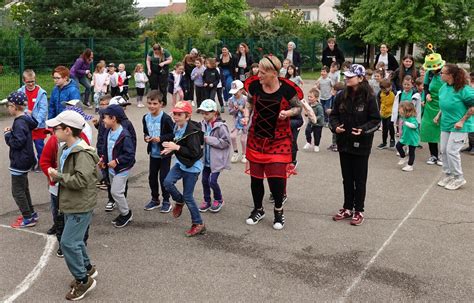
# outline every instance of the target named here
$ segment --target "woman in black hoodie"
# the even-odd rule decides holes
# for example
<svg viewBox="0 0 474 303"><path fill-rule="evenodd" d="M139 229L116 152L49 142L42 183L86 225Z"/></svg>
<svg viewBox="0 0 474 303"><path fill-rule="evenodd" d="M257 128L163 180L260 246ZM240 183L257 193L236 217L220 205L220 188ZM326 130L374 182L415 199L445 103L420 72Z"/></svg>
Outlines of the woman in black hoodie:
<svg viewBox="0 0 474 303"><path fill-rule="evenodd" d="M336 39L334 38L329 38L327 41L327 47L323 50L322 57L321 61L323 66L325 66L330 67L333 62L338 62L340 67L341 66L345 60L343 53L338 47L336 43Z"/></svg>

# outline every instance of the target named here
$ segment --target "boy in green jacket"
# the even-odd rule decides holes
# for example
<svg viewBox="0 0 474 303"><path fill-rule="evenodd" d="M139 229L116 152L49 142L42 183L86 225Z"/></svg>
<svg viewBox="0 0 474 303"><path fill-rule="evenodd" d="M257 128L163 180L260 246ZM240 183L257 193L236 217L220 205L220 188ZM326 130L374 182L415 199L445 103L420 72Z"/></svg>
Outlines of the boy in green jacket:
<svg viewBox="0 0 474 303"><path fill-rule="evenodd" d="M92 212L96 204L97 195L96 190L97 174L96 165L100 161L96 151L80 138L80 134L86 122L81 115L73 111L66 110L54 118L46 121L47 126L52 128L59 141L64 143L58 152L58 169L49 167L48 174L52 181L57 182L59 186L58 199L59 210L64 214L65 219L64 228L60 244L67 266L75 279L71 284L71 289L66 295L66 299L75 301L81 299L96 286L95 278L98 273L88 257L87 250L83 239L92 217Z"/></svg>

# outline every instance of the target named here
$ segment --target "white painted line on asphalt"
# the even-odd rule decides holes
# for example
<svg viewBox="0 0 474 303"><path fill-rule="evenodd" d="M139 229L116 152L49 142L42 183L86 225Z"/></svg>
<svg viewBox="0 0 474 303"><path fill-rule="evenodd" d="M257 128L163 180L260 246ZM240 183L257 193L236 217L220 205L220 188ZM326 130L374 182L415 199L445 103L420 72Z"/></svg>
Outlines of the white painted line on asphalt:
<svg viewBox="0 0 474 303"><path fill-rule="evenodd" d="M395 235L401 227L407 220L416 209L420 203L424 200L425 197L432 188L436 185L438 180L440 176L438 176L436 180L426 189L418 201L414 205L407 214L401 221L387 239L365 266L359 275L355 278L350 286L346 290L344 294L337 302L345 302L346 299L348 299L350 294L356 286L360 283L362 279L378 257L382 252L390 243Z"/></svg>
<svg viewBox="0 0 474 303"><path fill-rule="evenodd" d="M46 239L46 244L41 257L38 263L33 269L25 278L14 290L11 294L5 295L0 301L5 303L9 303L13 302L21 295L25 292L32 286L34 282L40 275L42 271L43 271L49 260L50 255L53 250L56 240L55 236L49 236L45 234L25 229L14 229L9 226L0 224L0 227L8 228L14 230L25 232L32 234L38 235Z"/></svg>

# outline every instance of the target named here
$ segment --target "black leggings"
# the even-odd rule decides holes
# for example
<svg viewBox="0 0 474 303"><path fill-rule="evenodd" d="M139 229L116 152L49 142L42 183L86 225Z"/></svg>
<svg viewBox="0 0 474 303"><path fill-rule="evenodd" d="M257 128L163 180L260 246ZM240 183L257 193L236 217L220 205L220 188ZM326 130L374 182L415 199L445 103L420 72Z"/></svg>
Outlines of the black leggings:
<svg viewBox="0 0 474 303"><path fill-rule="evenodd" d="M344 209L354 210L360 212L364 212L364 207L366 192L366 186L368 171L368 163L369 155L356 155L343 152L339 152L341 169L343 179L344 197Z"/></svg>
<svg viewBox="0 0 474 303"><path fill-rule="evenodd" d="M223 98L223 89L224 88L220 87L216 89L216 93L218 98L218 101L221 107L225 106L224 105Z"/></svg>
<svg viewBox="0 0 474 303"><path fill-rule="evenodd" d="M286 178L268 178L268 182L270 190L273 196L275 201L274 207L279 210L282 206L283 198L286 188ZM262 209L264 205L262 205L265 192L264 185L264 179L257 178L255 177L251 177L251 188L253 199L255 209Z"/></svg>
<svg viewBox="0 0 474 303"><path fill-rule="evenodd" d="M437 159L439 154L438 147L438 143L428 143L430 152L430 155L436 157Z"/></svg>
<svg viewBox="0 0 474 303"><path fill-rule="evenodd" d="M388 134L390 134L390 140L391 142L395 140L395 134L394 125L392 121L391 123L391 117L387 117L389 118L383 118L382 121L382 143L385 144L387 143Z"/></svg>
<svg viewBox="0 0 474 303"><path fill-rule="evenodd" d="M412 166L414 163L415 158L415 154L416 146L408 146L408 151L409 149L408 155L409 159L408 161L408 165ZM403 146L406 146L397 141L396 148L399 153L401 158L405 158L406 155L404 149L403 151Z"/></svg>

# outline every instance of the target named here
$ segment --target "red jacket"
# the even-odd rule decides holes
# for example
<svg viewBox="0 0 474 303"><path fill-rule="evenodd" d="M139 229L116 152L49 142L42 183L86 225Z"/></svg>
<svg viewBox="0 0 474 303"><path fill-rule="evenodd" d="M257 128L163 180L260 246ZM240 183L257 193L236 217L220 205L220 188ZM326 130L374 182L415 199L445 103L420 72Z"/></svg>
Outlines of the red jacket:
<svg viewBox="0 0 474 303"><path fill-rule="evenodd" d="M43 172L47 177L50 182L50 185L54 186L56 182L51 182L49 178L48 170L50 167L57 168L57 161L58 151L59 147L57 138L53 133L47 141L45 145L40 159L39 164ZM86 135L82 131L80 137L88 144L90 143Z"/></svg>

